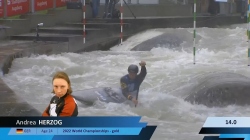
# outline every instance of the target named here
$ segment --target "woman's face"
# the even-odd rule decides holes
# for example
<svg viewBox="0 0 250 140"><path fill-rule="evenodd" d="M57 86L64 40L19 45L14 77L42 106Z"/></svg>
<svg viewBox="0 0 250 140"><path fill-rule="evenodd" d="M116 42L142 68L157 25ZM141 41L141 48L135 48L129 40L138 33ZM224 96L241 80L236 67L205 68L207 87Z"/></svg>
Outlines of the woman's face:
<svg viewBox="0 0 250 140"><path fill-rule="evenodd" d="M61 97L65 95L66 94L68 89L69 89L69 86L66 80L60 78L56 78L55 80L54 78L53 85L53 89L55 93L55 94L57 97Z"/></svg>

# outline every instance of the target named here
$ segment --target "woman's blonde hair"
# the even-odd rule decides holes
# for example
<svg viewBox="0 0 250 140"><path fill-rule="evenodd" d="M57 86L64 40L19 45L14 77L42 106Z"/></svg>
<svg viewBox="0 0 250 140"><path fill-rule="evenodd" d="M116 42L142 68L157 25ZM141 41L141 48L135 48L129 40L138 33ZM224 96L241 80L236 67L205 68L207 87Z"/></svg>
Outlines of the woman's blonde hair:
<svg viewBox="0 0 250 140"><path fill-rule="evenodd" d="M54 80L55 79L59 79L57 78L62 79L63 79L68 83L69 89L68 89L66 94L71 94L72 92L71 84L70 80L68 76L65 72L60 71L58 72L54 75L54 76L52 80L52 84ZM55 93L53 89L52 92L53 93Z"/></svg>

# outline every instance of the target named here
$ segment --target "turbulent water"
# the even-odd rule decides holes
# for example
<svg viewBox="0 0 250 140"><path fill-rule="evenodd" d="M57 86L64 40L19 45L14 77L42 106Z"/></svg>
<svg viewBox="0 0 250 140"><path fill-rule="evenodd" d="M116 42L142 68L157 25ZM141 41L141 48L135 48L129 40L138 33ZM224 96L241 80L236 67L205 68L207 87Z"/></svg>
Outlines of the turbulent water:
<svg viewBox="0 0 250 140"><path fill-rule="evenodd" d="M106 52L98 51L79 54L69 53L58 55L47 56L43 55L39 56L33 56L29 58L19 58L14 61L9 73L2 78L16 93L42 112L48 104L49 100L52 96L51 92L52 86L51 80L54 73L59 70L65 71L69 74L72 81L73 90L78 90L104 86L119 85L119 79L122 75L126 74L128 65L132 63L137 64L142 60L147 61L148 74L141 87L139 98L139 104L137 108L131 108L125 105L112 103L106 104L98 102L93 106L89 107L85 107L81 105L80 112L82 116L89 115L138 115L143 116L142 121L147 121L149 125L159 125L151 139L158 140L167 140L174 139L182 140L187 139L200 140L204 136L197 134L208 116L249 116L250 109L247 107L234 106L234 105L223 108L210 108L200 105L193 105L183 100L186 95L185 90L193 81L194 77L208 72L221 71L228 71L243 74L248 76L250 73L250 67L247 66L247 39L245 25L238 25L231 29L225 28L209 29L211 28L201 28L197 29L197 39L196 46L198 50L196 54L196 65L193 64L192 39L193 29L161 29L149 30L131 37L121 45L115 46L109 51ZM168 44L159 47L146 52L142 52L128 51L142 42L170 31L174 31L175 35L190 34L191 39L181 44L182 49L176 50L167 49Z"/></svg>

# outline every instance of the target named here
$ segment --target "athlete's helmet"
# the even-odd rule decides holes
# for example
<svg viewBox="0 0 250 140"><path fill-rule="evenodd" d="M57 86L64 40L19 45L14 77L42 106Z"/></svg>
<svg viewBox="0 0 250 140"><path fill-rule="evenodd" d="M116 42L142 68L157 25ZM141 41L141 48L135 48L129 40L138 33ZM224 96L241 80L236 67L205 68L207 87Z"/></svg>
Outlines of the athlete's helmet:
<svg viewBox="0 0 250 140"><path fill-rule="evenodd" d="M128 72L138 73L139 69L137 65L131 64L128 68Z"/></svg>

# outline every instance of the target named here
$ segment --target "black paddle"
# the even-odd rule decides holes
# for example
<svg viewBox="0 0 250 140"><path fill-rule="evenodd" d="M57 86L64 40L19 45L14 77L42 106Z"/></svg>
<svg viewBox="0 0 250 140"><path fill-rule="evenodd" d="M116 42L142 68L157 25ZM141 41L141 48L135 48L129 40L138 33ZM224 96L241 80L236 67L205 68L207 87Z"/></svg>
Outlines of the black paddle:
<svg viewBox="0 0 250 140"><path fill-rule="evenodd" d="M137 92L136 100L138 101L138 94ZM135 108L137 105L136 103Z"/></svg>

